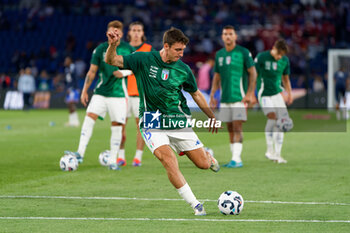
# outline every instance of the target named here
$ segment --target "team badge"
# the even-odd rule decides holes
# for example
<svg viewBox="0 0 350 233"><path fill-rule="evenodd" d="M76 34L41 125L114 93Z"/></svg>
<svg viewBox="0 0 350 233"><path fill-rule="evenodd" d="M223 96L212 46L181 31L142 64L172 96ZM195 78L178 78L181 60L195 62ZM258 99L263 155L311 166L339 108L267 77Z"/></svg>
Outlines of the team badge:
<svg viewBox="0 0 350 233"><path fill-rule="evenodd" d="M277 70L277 62L273 62L272 65L273 70Z"/></svg>
<svg viewBox="0 0 350 233"><path fill-rule="evenodd" d="M231 64L231 56L227 56L226 59L226 63L227 65Z"/></svg>
<svg viewBox="0 0 350 233"><path fill-rule="evenodd" d="M169 77L169 70L167 69L163 69L162 72L161 76L162 80L167 80Z"/></svg>

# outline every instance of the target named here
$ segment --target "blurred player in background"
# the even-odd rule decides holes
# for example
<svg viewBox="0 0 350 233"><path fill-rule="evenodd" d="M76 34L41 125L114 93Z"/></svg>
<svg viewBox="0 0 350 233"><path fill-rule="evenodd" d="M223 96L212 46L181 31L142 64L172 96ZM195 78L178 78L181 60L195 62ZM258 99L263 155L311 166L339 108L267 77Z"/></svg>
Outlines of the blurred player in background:
<svg viewBox="0 0 350 233"><path fill-rule="evenodd" d="M133 161L132 165L137 167L142 165L141 164L144 146L144 142L141 135L139 128L139 104L140 100L135 77L134 75L129 75L127 84L128 96L127 117L126 124L128 119L133 115L135 118L137 128L136 151ZM150 44L145 43L146 39L144 32L144 25L140 22L137 21L130 24L128 33L127 38L129 44L135 48L139 52L148 52L153 50ZM125 151L126 131L124 125L123 130L123 135L121 144L120 149L118 155L117 164L120 166L126 166Z"/></svg>
<svg viewBox="0 0 350 233"><path fill-rule="evenodd" d="M67 93L65 100L66 105L67 104L69 112L69 119L67 123L65 124L66 126L75 127L79 127L80 123L78 114L76 110L76 105L79 101L79 96L78 81L76 76L76 72L74 63L71 57L67 56L64 61L64 65L65 81Z"/></svg>
<svg viewBox="0 0 350 233"><path fill-rule="evenodd" d="M345 106L344 107L344 109L341 114L340 107L341 100L343 100L344 105L347 103L346 102L346 95L345 95L347 87L349 86L349 76L343 64L338 71L334 73L335 87L336 107L336 116L339 121L343 116L343 119L346 119L346 113L347 115L346 106Z"/></svg>
<svg viewBox="0 0 350 233"><path fill-rule="evenodd" d="M87 111L81 131L79 146L77 152L66 151L65 153L72 154L77 157L79 163L82 163L88 143L92 135L94 124L98 118L103 119L108 111L111 121L110 157L108 162L110 170L118 170L119 168L116 162L116 157L121 143L122 135L122 128L125 123L127 107L127 93L125 79L124 77L132 73L129 71L121 71L116 67L105 63L104 59L108 46L108 42L104 42L97 47L93 52L90 67L86 77L80 100L85 107L89 101L88 90L92 83L96 75L97 71L99 71L98 76L99 78L93 95L86 111ZM118 53L124 55L131 54L135 49L122 40L116 49ZM123 26L122 22L116 20L110 22L107 27L107 32L117 29L123 32Z"/></svg>
<svg viewBox="0 0 350 233"><path fill-rule="evenodd" d="M288 52L288 46L284 40L280 39L275 42L273 48L270 50L259 53L255 59L256 67L258 74L257 85L259 102L265 115L266 115L268 119L265 127L265 131L267 150L265 155L268 159L282 163L288 163L285 159L280 156L284 138L284 133L276 124L278 119L290 120L285 101L281 93L283 90L281 86L281 81L287 94L286 98L286 102L289 106L293 102L292 91L289 77L290 73L290 65L288 57L286 55Z"/></svg>
<svg viewBox="0 0 350 233"><path fill-rule="evenodd" d="M225 47L216 52L215 62L214 75L210 97L210 104L213 109L217 107L217 101L214 97L214 95L219 88L221 88L221 102L220 106L219 119L226 123L229 134L230 143L230 147L232 155L231 161L223 166L230 168L235 168L243 166L241 155L243 147L243 132L242 125L247 119L246 104L253 103L255 100L255 93L256 79L257 75L252 56L250 52L245 48L237 44L236 45L237 36L233 26L228 25L223 28L222 37ZM244 91L243 84L244 72L249 73L249 85L246 95Z"/></svg>
<svg viewBox="0 0 350 233"><path fill-rule="evenodd" d="M123 68L131 69L135 75L140 96L140 125L145 142L151 151L160 161L166 170L170 181L184 200L191 205L196 215L206 215L203 205L196 199L179 168L177 158L172 148L178 153L183 151L193 163L198 167L202 169L206 169L210 168L214 171L218 171L220 168L216 160L208 153L204 150L203 145L191 128L169 129L171 130L149 128L145 128L143 123L146 121L145 115L152 115L149 123L165 115L179 116L186 116L191 114L181 90L183 89L191 94L194 100L206 115L211 118L211 122L216 123L215 116L208 106L204 97L197 87L194 75L189 67L179 59L183 56L184 50L189 40L179 29L172 28L164 33L163 40L163 49L160 51L144 52L144 53L139 52L124 56L117 55L114 49L118 46L121 36L121 31L113 31L107 34L109 43L109 47L107 51L106 58L107 63L116 66ZM210 130L215 131L215 126Z"/></svg>

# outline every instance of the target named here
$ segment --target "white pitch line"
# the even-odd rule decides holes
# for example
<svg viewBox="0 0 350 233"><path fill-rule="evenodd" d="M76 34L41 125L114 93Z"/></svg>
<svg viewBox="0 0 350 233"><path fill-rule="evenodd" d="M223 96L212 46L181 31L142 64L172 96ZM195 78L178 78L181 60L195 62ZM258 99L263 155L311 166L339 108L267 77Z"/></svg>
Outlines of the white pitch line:
<svg viewBox="0 0 350 233"><path fill-rule="evenodd" d="M21 195L8 195L6 196L0 196L0 199L14 199L18 198L19 199L23 198L34 199L70 199L91 200L134 200L155 201L183 201L183 199L158 198L148 198L126 197L90 197L68 196L43 196ZM322 202L296 202L274 201L263 201L245 200L246 203L252 203L273 204L286 204L307 205L331 205L350 206L350 203L344 203ZM217 202L217 200L205 199L200 199L201 201L212 202Z"/></svg>
<svg viewBox="0 0 350 233"><path fill-rule="evenodd" d="M74 217L76 218L70 217L0 217L0 220L82 220L105 221L180 221L192 221L215 222L271 222L294 223L350 223L350 220L297 220L279 219L275 220L271 219L211 219L199 218L187 219L179 218L181 219L173 218L98 218L90 217L92 218L84 217Z"/></svg>

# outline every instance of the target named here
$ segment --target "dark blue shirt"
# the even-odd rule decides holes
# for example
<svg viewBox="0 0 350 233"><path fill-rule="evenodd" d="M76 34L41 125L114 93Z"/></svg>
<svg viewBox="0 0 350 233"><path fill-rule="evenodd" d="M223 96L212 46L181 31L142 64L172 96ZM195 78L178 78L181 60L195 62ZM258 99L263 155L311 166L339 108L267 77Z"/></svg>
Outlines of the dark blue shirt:
<svg viewBox="0 0 350 233"><path fill-rule="evenodd" d="M341 71L337 71L334 75L335 80L336 84L336 86L344 86L345 88L346 84L346 80L348 79L348 73Z"/></svg>

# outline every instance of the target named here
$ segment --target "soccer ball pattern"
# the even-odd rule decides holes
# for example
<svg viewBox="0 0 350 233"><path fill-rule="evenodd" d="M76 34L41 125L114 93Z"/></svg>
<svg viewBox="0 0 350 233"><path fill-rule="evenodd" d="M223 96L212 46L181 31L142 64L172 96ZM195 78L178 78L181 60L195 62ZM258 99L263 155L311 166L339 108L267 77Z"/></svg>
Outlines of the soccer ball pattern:
<svg viewBox="0 0 350 233"><path fill-rule="evenodd" d="M77 170L78 166L78 162L76 158L77 157L75 157L71 155L64 155L60 160L60 166L61 170L66 171L73 171Z"/></svg>
<svg viewBox="0 0 350 233"><path fill-rule="evenodd" d="M102 152L99 155L99 161L102 166L108 166L108 162L110 155L110 151L108 150L106 150Z"/></svg>
<svg viewBox="0 0 350 233"><path fill-rule="evenodd" d="M281 118L277 119L276 125L281 131L286 132L290 131L293 127L294 126L293 122L291 118L287 117L288 118Z"/></svg>
<svg viewBox="0 0 350 233"><path fill-rule="evenodd" d="M218 207L221 213L225 215L236 215L240 214L243 209L244 201L242 197L238 192L234 191L226 191L221 194L218 200Z"/></svg>

